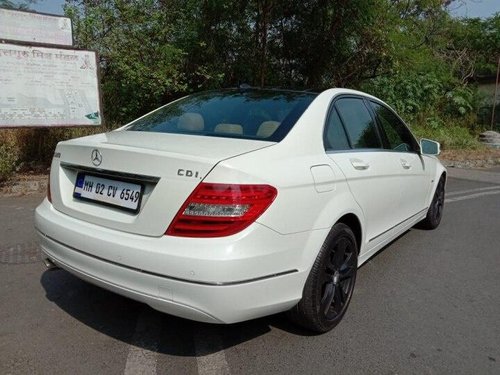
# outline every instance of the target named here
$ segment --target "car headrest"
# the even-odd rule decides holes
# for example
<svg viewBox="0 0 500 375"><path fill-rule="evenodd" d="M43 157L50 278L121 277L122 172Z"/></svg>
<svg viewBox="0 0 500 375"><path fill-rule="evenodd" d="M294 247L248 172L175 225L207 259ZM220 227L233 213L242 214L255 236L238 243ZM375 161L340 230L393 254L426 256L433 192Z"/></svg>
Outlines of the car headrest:
<svg viewBox="0 0 500 375"><path fill-rule="evenodd" d="M267 138L271 136L276 130L279 126L281 122L273 121L264 121L259 127L256 136L262 138Z"/></svg>
<svg viewBox="0 0 500 375"><path fill-rule="evenodd" d="M242 134L243 134L243 128L242 126L238 124L221 123L217 125L216 125L214 129L214 132L219 133Z"/></svg>
<svg viewBox="0 0 500 375"><path fill-rule="evenodd" d="M196 113L187 112L180 116L177 126L179 130L182 130L198 132L203 131L204 127L204 119L200 114Z"/></svg>

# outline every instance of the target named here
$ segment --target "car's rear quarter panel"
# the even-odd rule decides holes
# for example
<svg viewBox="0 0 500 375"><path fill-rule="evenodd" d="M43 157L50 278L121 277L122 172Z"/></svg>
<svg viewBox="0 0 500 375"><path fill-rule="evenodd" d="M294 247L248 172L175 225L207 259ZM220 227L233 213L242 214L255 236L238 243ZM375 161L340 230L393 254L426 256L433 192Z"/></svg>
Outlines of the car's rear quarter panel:
<svg viewBox="0 0 500 375"><path fill-rule="evenodd" d="M313 263L325 239L335 222L345 214L354 213L363 224L363 214L349 190L345 178L339 168L327 158L325 154L291 156L287 145L280 144L269 148L260 150L222 162L214 168L205 179L209 182L244 183L268 184L277 188L278 194L275 200L272 204L256 222L267 227L280 234L283 242L289 246L289 252L282 255L291 261L291 266L300 270L309 270ZM327 189L316 189L311 167L328 163L333 172ZM293 240L293 236L299 234L311 239L302 243L299 250Z"/></svg>

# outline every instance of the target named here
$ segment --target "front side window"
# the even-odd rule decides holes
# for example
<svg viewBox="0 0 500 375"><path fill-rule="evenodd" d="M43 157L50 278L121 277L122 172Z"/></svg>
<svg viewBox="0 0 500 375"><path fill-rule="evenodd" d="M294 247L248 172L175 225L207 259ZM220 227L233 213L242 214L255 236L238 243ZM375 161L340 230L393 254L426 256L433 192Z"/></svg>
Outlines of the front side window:
<svg viewBox="0 0 500 375"><path fill-rule="evenodd" d="M284 138L317 95L312 93L303 92L270 90L226 90L205 92L191 95L162 107L130 124L125 130L209 136L262 140L278 142Z"/></svg>
<svg viewBox="0 0 500 375"><path fill-rule="evenodd" d="M344 125L350 140L352 147L357 149L372 148L382 148L373 119L362 98L341 98L335 102L335 107L336 107Z"/></svg>
<svg viewBox="0 0 500 375"><path fill-rule="evenodd" d="M402 121L390 110L384 106L375 102L371 102L372 107L374 110L385 135L387 145L389 149L402 152L410 152L415 150L415 141L413 137Z"/></svg>

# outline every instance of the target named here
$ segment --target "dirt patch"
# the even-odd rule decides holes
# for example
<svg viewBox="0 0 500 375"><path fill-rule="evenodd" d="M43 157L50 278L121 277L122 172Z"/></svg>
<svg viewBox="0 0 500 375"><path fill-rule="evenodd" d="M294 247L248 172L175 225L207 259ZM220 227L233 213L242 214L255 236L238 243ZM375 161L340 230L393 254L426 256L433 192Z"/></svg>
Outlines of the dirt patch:
<svg viewBox="0 0 500 375"><path fill-rule="evenodd" d="M500 149L481 149L479 150L443 150L439 157L443 164L448 167L465 168L488 168L500 165Z"/></svg>
<svg viewBox="0 0 500 375"><path fill-rule="evenodd" d="M48 180L48 174L23 173L19 173L14 175L8 180L0 183L0 196L18 196L30 194L45 194L47 190Z"/></svg>

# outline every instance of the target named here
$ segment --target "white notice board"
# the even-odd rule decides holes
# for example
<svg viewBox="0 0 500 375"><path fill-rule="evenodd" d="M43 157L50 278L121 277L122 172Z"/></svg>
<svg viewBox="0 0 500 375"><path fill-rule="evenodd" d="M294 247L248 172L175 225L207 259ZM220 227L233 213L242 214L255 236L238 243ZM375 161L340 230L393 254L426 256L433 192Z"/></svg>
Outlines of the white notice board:
<svg viewBox="0 0 500 375"><path fill-rule="evenodd" d="M31 127L101 125L102 121L100 102L97 61L95 52L91 51L25 46L12 44L0 44L0 128L26 126Z"/></svg>
<svg viewBox="0 0 500 375"><path fill-rule="evenodd" d="M42 43L69 46L73 45L72 28L71 19L67 17L43 14L38 13L0 8L0 39L16 41Z"/></svg>

